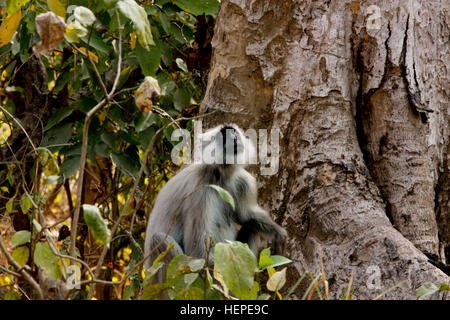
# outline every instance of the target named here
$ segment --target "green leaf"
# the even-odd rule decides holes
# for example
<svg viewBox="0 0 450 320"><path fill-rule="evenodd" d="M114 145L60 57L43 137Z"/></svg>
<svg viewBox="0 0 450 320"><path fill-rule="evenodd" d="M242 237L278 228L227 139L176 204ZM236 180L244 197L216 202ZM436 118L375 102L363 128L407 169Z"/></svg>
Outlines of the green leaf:
<svg viewBox="0 0 450 320"><path fill-rule="evenodd" d="M188 287L190 288L177 291L175 296L175 300L203 300L204 298L204 290L198 287Z"/></svg>
<svg viewBox="0 0 450 320"><path fill-rule="evenodd" d="M10 0L6 2L6 11L8 15L12 15L18 11L21 7L30 1L31 0Z"/></svg>
<svg viewBox="0 0 450 320"><path fill-rule="evenodd" d="M33 206L31 200L28 196L29 195L25 194L21 196L20 206L22 210L22 212L26 214L32 207Z"/></svg>
<svg viewBox="0 0 450 320"><path fill-rule="evenodd" d="M65 71L58 77L55 83L53 90L54 93L57 93L64 88L64 87L69 81L73 80L73 71Z"/></svg>
<svg viewBox="0 0 450 320"><path fill-rule="evenodd" d="M57 110L56 112L52 114L48 121L46 126L44 129L45 131L50 129L54 126L59 123L67 117L72 114L73 110L71 107L67 106Z"/></svg>
<svg viewBox="0 0 450 320"><path fill-rule="evenodd" d="M256 258L250 250L235 242L231 243L217 243L214 250L214 255L215 269L222 277L225 284L238 299L256 299L257 295L257 291L255 285L254 276L257 264Z"/></svg>
<svg viewBox="0 0 450 320"><path fill-rule="evenodd" d="M175 61L177 65L183 72L187 73L188 71L188 69L186 63L181 58L177 58Z"/></svg>
<svg viewBox="0 0 450 320"><path fill-rule="evenodd" d="M207 15L217 15L220 5L219 1L215 0L172 0L172 2L185 11L197 16L204 13Z"/></svg>
<svg viewBox="0 0 450 320"><path fill-rule="evenodd" d="M73 102L73 106L77 109L85 113L86 113L90 110L97 104L96 100L91 98L85 97L81 97Z"/></svg>
<svg viewBox="0 0 450 320"><path fill-rule="evenodd" d="M268 294L262 294L258 296L257 299L258 300L268 300L272 297Z"/></svg>
<svg viewBox="0 0 450 320"><path fill-rule="evenodd" d="M158 83L160 87L162 96L166 96L170 94L175 88L176 90L176 83L168 76L164 73L159 73L157 77Z"/></svg>
<svg viewBox="0 0 450 320"><path fill-rule="evenodd" d="M119 0L102 0L100 1L103 7L103 8L108 9L110 9L115 6L118 1Z"/></svg>
<svg viewBox="0 0 450 320"><path fill-rule="evenodd" d="M136 178L139 172L139 163L137 163L135 159L132 158L132 157L125 153L112 152L111 154L111 158L115 165L117 165L121 171L131 177Z"/></svg>
<svg viewBox="0 0 450 320"><path fill-rule="evenodd" d="M101 216L98 208L93 205L85 204L81 207L83 207L83 215L86 223L91 231L92 235L93 235L94 239L105 245L109 247L110 235L110 231L106 223Z"/></svg>
<svg viewBox="0 0 450 320"><path fill-rule="evenodd" d="M162 292L170 287L171 286L166 283L158 283L154 284L149 284L145 286L144 287L143 293L140 298L140 300L152 300L158 298L159 296Z"/></svg>
<svg viewBox="0 0 450 320"><path fill-rule="evenodd" d="M155 123L157 119L157 115L151 112L146 113L148 114L143 115L137 119L137 122L135 126L136 131L139 133L145 130Z"/></svg>
<svg viewBox="0 0 450 320"><path fill-rule="evenodd" d="M259 267L260 271L262 271L264 270L272 264L273 262L270 256L270 248L266 248L260 252Z"/></svg>
<svg viewBox="0 0 450 320"><path fill-rule="evenodd" d="M235 203L233 198L231 194L226 190L216 185L214 185L210 184L205 186L210 187L216 190L221 198L226 202L230 204L234 211L235 209Z"/></svg>
<svg viewBox="0 0 450 320"><path fill-rule="evenodd" d="M441 282L439 289L441 291L450 291L450 285L449 285L442 283Z"/></svg>
<svg viewBox="0 0 450 320"><path fill-rule="evenodd" d="M80 165L81 157L80 155L73 155L65 158L63 163L61 165L59 174L65 178L66 179L74 175L78 170Z"/></svg>
<svg viewBox="0 0 450 320"><path fill-rule="evenodd" d="M126 285L124 290L123 299L124 300L130 300L132 292L132 286L130 285Z"/></svg>
<svg viewBox="0 0 450 320"><path fill-rule="evenodd" d="M439 291L439 287L433 283L428 283L430 284L422 285L421 287L417 289L416 293L416 297L420 300L429 295L431 295Z"/></svg>
<svg viewBox="0 0 450 320"><path fill-rule="evenodd" d="M37 242L34 253L34 260L35 264L41 268L46 272L48 276L54 279L61 279L62 275L61 266L59 262L59 258L55 255L53 253L47 242Z"/></svg>
<svg viewBox="0 0 450 320"><path fill-rule="evenodd" d="M199 271L203 268L205 261L204 259L195 258L185 255L178 255L169 263L166 274L168 279L174 279L181 274L192 273Z"/></svg>
<svg viewBox="0 0 450 320"><path fill-rule="evenodd" d="M20 300L21 298L21 294L18 292L14 290L9 290L5 295L4 300Z"/></svg>
<svg viewBox="0 0 450 320"><path fill-rule="evenodd" d="M174 106L176 110L180 111L188 107L190 103L190 99L191 97L189 91L184 88L177 88L174 94L173 99Z"/></svg>
<svg viewBox="0 0 450 320"><path fill-rule="evenodd" d="M200 279L199 273L202 269L204 267L205 261L204 259L199 259L184 255L178 255L169 263L166 274L166 283L170 284L171 288L169 291L169 297L176 297L177 293L184 290L188 290L191 286L196 287Z"/></svg>
<svg viewBox="0 0 450 320"><path fill-rule="evenodd" d="M154 77L160 65L161 49L157 46L153 45L149 46L149 50L146 49L138 43L136 45L135 51L137 59L144 75Z"/></svg>
<svg viewBox="0 0 450 320"><path fill-rule="evenodd" d="M57 124L47 131L41 144L41 147L49 147L50 151L55 152L61 149L61 145L67 143L71 137L73 129L73 123L68 122L68 123Z"/></svg>
<svg viewBox="0 0 450 320"><path fill-rule="evenodd" d="M15 249L12 255L13 259L22 267L23 266L27 263L29 256L29 248L25 246L20 246Z"/></svg>
<svg viewBox="0 0 450 320"><path fill-rule="evenodd" d="M17 232L12 236L11 240L11 244L14 246L19 246L24 244L30 242L31 238L31 234L30 231L24 230L22 230Z"/></svg>
<svg viewBox="0 0 450 320"><path fill-rule="evenodd" d="M161 22L161 24L164 30L167 34L170 34L171 29L171 25L170 21L168 17L164 12L160 12L159 14L159 18Z"/></svg>
<svg viewBox="0 0 450 320"><path fill-rule="evenodd" d="M292 262L291 260L282 256L276 255L270 255L270 248L265 248L267 249L262 250L260 254L259 265L259 271L263 271L268 268L273 268Z"/></svg>
<svg viewBox="0 0 450 320"><path fill-rule="evenodd" d="M118 82L117 87L117 89L120 89L125 83L128 79L132 71L136 69L136 67L132 66L128 66L124 68L123 68L120 73Z"/></svg>
<svg viewBox="0 0 450 320"><path fill-rule="evenodd" d="M293 261L285 257L277 255L273 255L271 256L272 262L272 264L266 267L270 267L274 268L285 264L290 263Z"/></svg>
<svg viewBox="0 0 450 320"><path fill-rule="evenodd" d="M144 8L139 5L133 0L122 0L118 1L116 5L122 14L132 21L133 25L138 37L138 41L142 47L147 48L151 45L154 45L154 43L147 14Z"/></svg>
<svg viewBox="0 0 450 320"><path fill-rule="evenodd" d="M110 52L110 48L105 39L103 39L101 35L98 31L94 30L90 35L90 39L88 36L83 36L85 37L81 40L87 45L88 44L94 48L99 52L109 56Z"/></svg>
<svg viewBox="0 0 450 320"><path fill-rule="evenodd" d="M7 212L12 213L17 211L15 210L14 209L14 197L12 198L10 198L6 204L6 208Z"/></svg>

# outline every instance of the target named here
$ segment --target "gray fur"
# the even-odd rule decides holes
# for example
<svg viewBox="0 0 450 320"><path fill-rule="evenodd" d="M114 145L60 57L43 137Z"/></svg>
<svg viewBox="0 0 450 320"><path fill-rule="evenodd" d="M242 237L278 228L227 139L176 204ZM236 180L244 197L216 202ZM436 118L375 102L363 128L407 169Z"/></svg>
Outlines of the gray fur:
<svg viewBox="0 0 450 320"><path fill-rule="evenodd" d="M169 234L171 240L176 242L178 248L172 251L170 255L175 256L181 249L186 255L202 258L206 256L205 240L212 236L216 242L222 242L226 240L236 240L239 232L240 226L249 223L248 229L255 233L248 238L250 247L255 253L258 249L258 239L260 235L271 240L276 253L281 253L286 235L286 231L275 223L266 211L257 204L257 193L256 180L249 172L244 169L244 165L232 164L192 164L179 171L161 190L157 198L147 226L145 246L145 252L147 256L160 241L154 239L161 239L161 235ZM215 184L230 192L234 199L235 205L235 210L219 196L215 189L208 187L203 187L194 192L197 188L208 184ZM239 148L238 144L237 153L253 148L237 126L231 125L239 134L243 147ZM152 256L145 264L147 270L158 254L165 250L168 240ZM205 136L210 137L218 133L223 126L206 131ZM161 281L161 275L157 281ZM173 218L176 213L175 221Z"/></svg>

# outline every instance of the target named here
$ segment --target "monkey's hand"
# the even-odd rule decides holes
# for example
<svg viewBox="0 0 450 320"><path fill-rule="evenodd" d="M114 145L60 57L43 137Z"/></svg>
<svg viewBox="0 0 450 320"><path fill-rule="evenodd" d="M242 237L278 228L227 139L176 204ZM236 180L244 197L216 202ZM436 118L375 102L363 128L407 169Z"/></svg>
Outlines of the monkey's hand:
<svg viewBox="0 0 450 320"><path fill-rule="evenodd" d="M285 249L285 244L287 236L287 234L286 230L281 227L278 226L278 227L274 234L273 233L272 244L274 254L279 255L283 254L283 253Z"/></svg>

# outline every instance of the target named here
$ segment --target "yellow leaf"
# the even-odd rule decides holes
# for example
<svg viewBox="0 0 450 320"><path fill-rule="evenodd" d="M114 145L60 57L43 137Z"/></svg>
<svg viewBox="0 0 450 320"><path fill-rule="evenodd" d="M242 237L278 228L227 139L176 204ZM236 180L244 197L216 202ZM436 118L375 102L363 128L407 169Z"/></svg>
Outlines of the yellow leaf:
<svg viewBox="0 0 450 320"><path fill-rule="evenodd" d="M3 81L5 81L7 77L8 73L7 69L5 68L1 75L1 76L0 80ZM0 34L2 34L1 32Z"/></svg>
<svg viewBox="0 0 450 320"><path fill-rule="evenodd" d="M50 91L54 88L55 84L55 81L53 80L49 82L48 83L48 88Z"/></svg>
<svg viewBox="0 0 450 320"><path fill-rule="evenodd" d="M98 117L101 125L102 125L107 115L107 113L105 109L104 111L100 113Z"/></svg>
<svg viewBox="0 0 450 320"><path fill-rule="evenodd" d="M0 28L0 47L1 47L9 43L13 37L19 25L22 15L21 10L19 10L11 16L7 15L4 19Z"/></svg>
<svg viewBox="0 0 450 320"><path fill-rule="evenodd" d="M136 45L136 32L132 32L131 34L130 32L130 47L133 51L135 49Z"/></svg>
<svg viewBox="0 0 450 320"><path fill-rule="evenodd" d="M80 47L79 49L86 55L87 55L87 51L88 52L90 56L95 63L98 63L98 58L95 54L88 50L84 47Z"/></svg>
<svg viewBox="0 0 450 320"><path fill-rule="evenodd" d="M4 276L0 277L0 285L4 286L11 285L12 283L11 279L7 276Z"/></svg>
<svg viewBox="0 0 450 320"><path fill-rule="evenodd" d="M123 256L124 260L129 260L132 253L132 252L131 248L127 247L123 249Z"/></svg>
<svg viewBox="0 0 450 320"><path fill-rule="evenodd" d="M51 11L52 11L57 15L61 17L65 20L66 14L66 10L64 2L59 0L47 0L47 4Z"/></svg>

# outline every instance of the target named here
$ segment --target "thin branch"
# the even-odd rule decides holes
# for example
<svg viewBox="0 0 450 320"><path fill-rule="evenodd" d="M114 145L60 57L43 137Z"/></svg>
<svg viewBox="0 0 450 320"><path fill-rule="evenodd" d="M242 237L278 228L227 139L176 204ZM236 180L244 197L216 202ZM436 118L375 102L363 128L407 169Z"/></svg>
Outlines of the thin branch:
<svg viewBox="0 0 450 320"><path fill-rule="evenodd" d="M0 233L0 247L7 259L10 265L11 265L18 270L20 270L20 273L25 280L35 289L39 300L43 300L44 296L41 288L37 282L29 275L25 269L20 267L20 266L13 258L9 253L2 241L2 237Z"/></svg>
<svg viewBox="0 0 450 320"><path fill-rule="evenodd" d="M27 132L18 120L5 109L0 105L0 108L2 111L3 112L13 119L20 128L24 133L29 141L33 149L36 153L37 154L36 148L33 142Z"/></svg>
<svg viewBox="0 0 450 320"><path fill-rule="evenodd" d="M128 208L130 203L133 198L143 174L149 155L153 150L154 143L159 134L170 126L177 122L185 120L190 120L204 117L212 114L217 111L213 111L213 112L189 118L182 117L174 120L158 130L153 136L151 141L149 144L143 157L143 161L139 172L132 189L123 208L121 213L118 218L116 222L113 226L111 230L111 236L114 235L119 225L122 218L127 215ZM96 277L98 277L99 273L107 252L108 248L105 246L103 249L98 261L95 272ZM95 289L95 285L91 285L88 299L91 299L93 295ZM150 257L150 253L145 259L143 259L142 263ZM167 234L163 241L168 237L168 232Z"/></svg>
<svg viewBox="0 0 450 320"><path fill-rule="evenodd" d="M75 258L76 252L75 253L77 229L79 217L81 209L81 202L84 174L87 154L88 138L88 132L90 123L96 113L107 103L111 100L117 85L121 70L121 63L122 59L121 56L122 50L121 35L120 31L121 27L119 22L119 32L118 53L119 53L116 77L112 88L109 95L94 64L88 53L88 58L95 70L100 82L103 86L105 91L105 97L103 100L87 113L86 119L83 128L83 135L81 156L79 173L79 177L77 185L77 195L75 209L72 222L70 245L70 255ZM70 264L73 264L72 259Z"/></svg>
<svg viewBox="0 0 450 320"><path fill-rule="evenodd" d="M17 277L21 277L21 274L20 274L8 269L5 267L1 265L0 266L0 270L4 272L4 273L8 273L12 275Z"/></svg>

